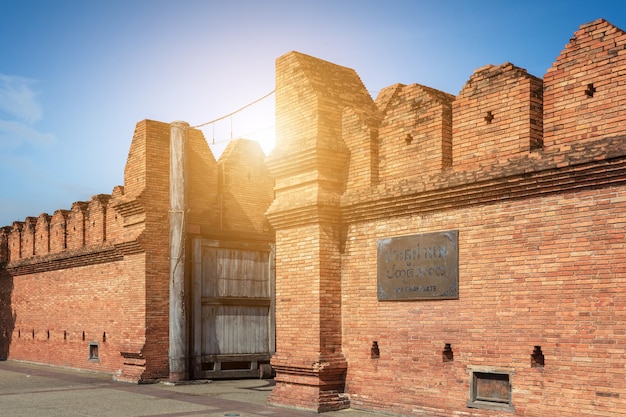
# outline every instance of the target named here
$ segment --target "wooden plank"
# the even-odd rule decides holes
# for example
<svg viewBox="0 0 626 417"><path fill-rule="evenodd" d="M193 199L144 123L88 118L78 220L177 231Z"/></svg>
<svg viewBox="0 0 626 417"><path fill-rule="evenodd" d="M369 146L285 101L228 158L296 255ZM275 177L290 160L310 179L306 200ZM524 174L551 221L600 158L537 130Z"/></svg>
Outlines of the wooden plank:
<svg viewBox="0 0 626 417"><path fill-rule="evenodd" d="M267 267L269 254L261 252L236 250L232 249L210 248L205 247L202 252L204 277L202 297L257 297L270 298L270 285Z"/></svg>
<svg viewBox="0 0 626 417"><path fill-rule="evenodd" d="M270 247L274 243L266 242L253 242L231 241L226 240L206 239L202 239L202 245L206 247L219 248L227 248L253 251L266 252L270 252Z"/></svg>
<svg viewBox="0 0 626 417"><path fill-rule="evenodd" d="M199 256L199 266L194 263L193 278L194 349L193 355L197 355L197 346L199 345L201 360L197 361L196 367L202 375L221 373L230 375L249 372L249 370L220 370L221 362L236 362L249 361L257 365L259 360L268 361L274 349L275 337L273 326L273 267L270 263L272 245L263 244L264 251L238 248L234 245L222 245L203 239L199 246L194 245L194 256ZM215 369L211 371L202 371L202 362L215 362ZM258 374L258 370L253 370L253 376ZM251 355L262 359L251 359ZM257 244L254 249L262 246Z"/></svg>
<svg viewBox="0 0 626 417"><path fill-rule="evenodd" d="M268 319L269 312L267 307L228 306L211 305L202 305L202 311L203 331L202 354L230 354L253 353L266 353L269 349Z"/></svg>
<svg viewBox="0 0 626 417"><path fill-rule="evenodd" d="M232 355L202 355L202 362L227 362L250 361L269 361L271 356L268 354L236 354Z"/></svg>
<svg viewBox="0 0 626 417"><path fill-rule="evenodd" d="M260 306L269 307L271 303L270 298L257 298L235 297L224 297L216 298L213 297L209 298L202 298L201 303L203 305L207 305L240 306L254 306L258 307Z"/></svg>
<svg viewBox="0 0 626 417"><path fill-rule="evenodd" d="M191 351L192 357L191 373L192 378L199 378L201 373L202 336L202 310L201 306L202 294L202 243L201 239L194 239L192 246L192 278L191 287L192 333L190 339L192 343Z"/></svg>
<svg viewBox="0 0 626 417"><path fill-rule="evenodd" d="M255 378L259 378L259 370L256 368L248 370L223 370L207 371L203 371L203 378L210 379L232 379Z"/></svg>

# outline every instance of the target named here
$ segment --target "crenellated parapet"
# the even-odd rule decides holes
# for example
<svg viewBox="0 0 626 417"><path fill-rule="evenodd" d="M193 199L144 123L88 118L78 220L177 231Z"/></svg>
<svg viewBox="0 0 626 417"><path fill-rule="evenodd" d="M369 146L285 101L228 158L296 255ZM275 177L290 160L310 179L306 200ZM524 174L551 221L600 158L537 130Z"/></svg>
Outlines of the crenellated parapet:
<svg viewBox="0 0 626 417"><path fill-rule="evenodd" d="M624 81L626 68L626 33L603 19L598 20L582 25L544 76L544 141L545 149L563 152L583 143L587 143L603 137L612 137L624 134L624 125L626 121L626 82Z"/></svg>
<svg viewBox="0 0 626 417"><path fill-rule="evenodd" d="M455 96L418 84L408 85L396 84L381 91L375 103L382 114L379 132L380 181L390 181L420 175L429 175L452 165L452 104Z"/></svg>
<svg viewBox="0 0 626 417"><path fill-rule="evenodd" d="M68 219L70 212L69 210L64 210L60 209L55 211L50 220L50 253L57 253L67 249L67 235Z"/></svg>
<svg viewBox="0 0 626 417"><path fill-rule="evenodd" d="M46 213L41 213L37 219L35 225L34 234L35 232L34 241L34 254L45 254L49 253L50 249L50 216Z"/></svg>
<svg viewBox="0 0 626 417"><path fill-rule="evenodd" d="M77 249L82 248L85 244L85 218L88 212L86 212L88 204L87 202L74 202L69 213L66 234L67 232L67 249Z"/></svg>
<svg viewBox="0 0 626 417"><path fill-rule="evenodd" d="M461 329L473 327L470 319L489 306L483 302L493 296L492 317L499 315L502 299L512 298L511 311L531 297L540 303L550 290L530 286L549 282L557 295L552 301L559 304L572 270L589 268L590 281L581 299L583 305L598 282L599 253L614 259L607 241L620 254L623 248L619 196L626 179L626 93L626 36L602 19L581 27L544 80L510 63L477 68L457 97L420 85L395 84L382 90L374 103L355 71L292 51L276 61L276 111L277 145L268 162L276 181L275 198L267 214L276 231L276 335L279 342L271 362L276 372L276 386L268 400L272 403L319 412L346 407L346 399L386 404L393 410L404 399L397 392L415 381L434 356L420 360L415 352L430 349L433 334L454 338ZM433 257L408 244L384 261L380 258L382 238L449 229L461 229L465 271L458 274L465 286L458 303L412 305L376 300L376 288L397 277L396 293L432 292L432 286L414 286L410 278L423 273L414 266ZM440 397L422 402L425 410L448 416L454 412L436 412L437 402L452 399L449 382L467 374L468 357L456 376L436 364L416 385L416 392L426 388ZM556 201L575 208L576 193L584 203L579 214L584 223L576 226L572 210L558 212ZM542 313L538 332L529 335L525 316L512 331L536 340L546 320ZM484 351L483 323L458 340L472 339ZM373 374L395 387L387 392L369 391ZM593 207L601 211L615 204L616 221L606 228L609 210L588 221ZM538 263L551 263L544 279L534 276ZM385 277L380 268L393 257L401 266L388 269ZM450 327L450 311L469 320ZM446 388L437 394L433 377L438 373ZM529 286L514 299L510 288L525 285L527 279ZM384 359L379 350L380 335L390 351ZM363 397L355 383L358 372L363 372ZM608 230L612 237L590 238L597 230ZM498 322L491 329L498 340L504 327ZM414 400L408 398L406 410L419 413ZM598 287L598 295L617 282L607 279L606 287ZM507 363L511 349L507 346L500 359ZM623 270L614 270L605 277L620 278ZM431 318L430 332L423 333L428 314ZM569 264L568 255L580 259L580 265ZM354 336L368 341L358 345L348 338ZM410 352L402 361L398 359L403 348ZM493 365L481 356L476 363ZM582 352L590 340L581 338ZM379 336L369 330L379 325ZM588 196L605 193L596 201ZM554 223L544 226L544 216ZM594 314L603 307L590 306Z"/></svg>
<svg viewBox="0 0 626 417"><path fill-rule="evenodd" d="M529 74L525 70L510 63L506 63L498 66L490 65L476 70L454 101L452 106L453 136L452 158L454 169L464 171L475 170L482 167L508 163L510 159L527 154L542 147L542 101L543 89L542 80Z"/></svg>
<svg viewBox="0 0 626 417"><path fill-rule="evenodd" d="M29 264L36 263L39 257L48 262L50 258L71 256L79 252L83 255L91 248L98 248L106 245L106 208L111 196L105 195L96 195L88 202L77 202L73 203L71 210L56 210L52 216L42 212L38 217L27 217L24 222L14 222L12 227L3 227L6 240L8 267L16 266L26 259Z"/></svg>
<svg viewBox="0 0 626 417"><path fill-rule="evenodd" d="M536 176L547 184L558 182L565 187L567 183L552 170L560 169L560 175L576 177L576 182L584 182L585 166L624 157L623 141L626 116L626 84L623 80L626 69L626 33L602 19L581 26L542 79L509 62L499 65L487 65L474 71L457 96L417 84L409 85L395 84L383 89L374 103L366 98L367 91L352 70L297 53L280 58L277 65L277 147L270 161L277 169L276 198L269 215L287 210L273 210L288 200L280 197L283 189L293 193L293 183L281 179L307 176L304 163L293 164L315 140L319 142L338 127L331 115L342 109L341 131L327 147L336 149L335 156L347 147L350 161L343 168L339 163L334 168L342 171L345 188L341 198L344 219L368 218L378 208L378 215L385 216L413 207L431 210L460 203L459 197L442 191L475 183L470 202L538 192L540 180L528 178ZM318 152L317 163L330 164L334 157L324 157ZM293 194L300 202L311 193ZM281 69L290 60L298 64ZM289 158L279 158L280 154L290 154ZM496 185L505 181L507 186Z"/></svg>

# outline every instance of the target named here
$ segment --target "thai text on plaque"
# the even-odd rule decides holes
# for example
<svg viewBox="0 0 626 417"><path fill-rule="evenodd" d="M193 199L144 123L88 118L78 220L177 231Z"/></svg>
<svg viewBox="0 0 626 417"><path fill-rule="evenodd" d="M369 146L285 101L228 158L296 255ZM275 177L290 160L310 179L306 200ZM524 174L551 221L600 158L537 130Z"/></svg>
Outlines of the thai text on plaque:
<svg viewBox="0 0 626 417"><path fill-rule="evenodd" d="M378 240L377 259L378 300L417 300L440 299L458 299L458 230L386 238Z"/></svg>

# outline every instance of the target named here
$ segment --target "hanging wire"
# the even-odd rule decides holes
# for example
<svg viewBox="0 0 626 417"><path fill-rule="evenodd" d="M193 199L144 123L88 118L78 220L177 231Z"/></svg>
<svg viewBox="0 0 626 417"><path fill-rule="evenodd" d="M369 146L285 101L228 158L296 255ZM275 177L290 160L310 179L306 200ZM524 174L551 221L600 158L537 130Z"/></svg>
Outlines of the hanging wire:
<svg viewBox="0 0 626 417"><path fill-rule="evenodd" d="M231 129L230 135L232 140L232 130L233 132L232 123L232 116L253 105L265 99L275 93L276 90L272 90L272 91L261 97L230 113L220 117L207 122L206 122L190 127L195 129L211 124L213 125L213 143L215 143L215 123L230 117L230 131ZM380 93L380 91L368 91L371 95Z"/></svg>
<svg viewBox="0 0 626 417"><path fill-rule="evenodd" d="M207 122L196 125L190 128L199 128L207 125L212 124L221 120L231 117L231 127L232 125L232 116L237 113L238 113L247 108L265 99L275 93L276 89L271 91L262 97L236 110L228 114ZM231 137L232 135L232 126L231 128Z"/></svg>
<svg viewBox="0 0 626 417"><path fill-rule="evenodd" d="M269 131L275 127L275 125L271 125L263 128L257 129L252 131L248 131L239 135L238 136L238 137L245 138L245 137ZM233 138L233 137L222 139L217 139L217 140L213 137L210 145L214 145L231 142Z"/></svg>

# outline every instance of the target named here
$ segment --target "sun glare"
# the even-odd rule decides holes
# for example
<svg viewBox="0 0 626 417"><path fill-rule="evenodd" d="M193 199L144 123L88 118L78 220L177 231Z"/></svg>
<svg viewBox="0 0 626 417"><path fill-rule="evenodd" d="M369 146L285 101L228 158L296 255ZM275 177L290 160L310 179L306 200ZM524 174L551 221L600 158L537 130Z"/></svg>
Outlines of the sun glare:
<svg viewBox="0 0 626 417"><path fill-rule="evenodd" d="M273 149L275 145L275 126L271 125L256 131L247 133L242 135L241 137L247 139L253 140L258 142L266 155L269 155Z"/></svg>
<svg viewBox="0 0 626 417"><path fill-rule="evenodd" d="M202 127L205 136L216 158L218 158L231 140L242 138L252 140L258 142L266 155L269 155L275 145L275 131L274 96L265 99L231 115L208 125Z"/></svg>

